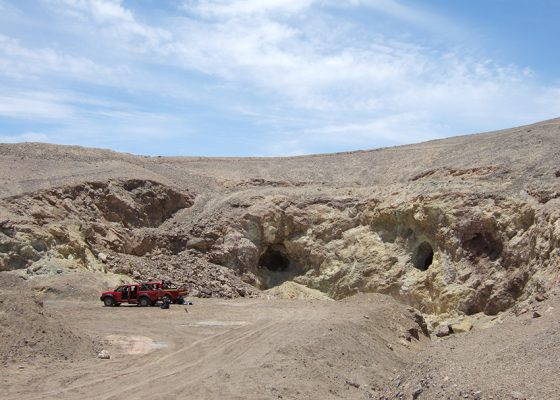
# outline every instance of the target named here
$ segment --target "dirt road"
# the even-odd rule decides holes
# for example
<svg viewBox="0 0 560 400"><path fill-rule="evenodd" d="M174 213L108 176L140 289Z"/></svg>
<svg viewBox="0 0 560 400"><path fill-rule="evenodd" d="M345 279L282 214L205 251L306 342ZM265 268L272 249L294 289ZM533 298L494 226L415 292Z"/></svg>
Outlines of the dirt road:
<svg viewBox="0 0 560 400"><path fill-rule="evenodd" d="M34 364L20 363L4 368L1 384L3 399L135 399L139 398L162 399L221 398L240 399L289 398L363 398L387 381L392 372L403 365L403 360L409 357L427 341L422 340L407 346L399 345L399 334L414 324L406 308L383 296L360 296L359 300L336 302L313 300L197 300L193 306L174 306L169 310L128 306L108 308L92 302L53 301L46 304L46 309L63 315L69 324L100 339L111 355L111 360L91 358L85 360Z"/></svg>

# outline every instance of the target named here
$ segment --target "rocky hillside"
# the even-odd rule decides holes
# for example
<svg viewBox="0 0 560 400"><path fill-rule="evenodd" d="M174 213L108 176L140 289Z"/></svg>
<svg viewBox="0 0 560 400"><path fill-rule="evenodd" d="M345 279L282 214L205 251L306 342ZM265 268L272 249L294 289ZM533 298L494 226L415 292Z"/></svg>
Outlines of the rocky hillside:
<svg viewBox="0 0 560 400"><path fill-rule="evenodd" d="M533 297L544 297L559 280L560 208L560 120L552 120L525 127L371 151L286 158L227 158L145 157L100 150L41 144L0 145L0 270L13 271L34 280L85 270L125 274L135 279L163 277L188 284L198 296L249 296L291 280L339 299L360 292L384 292L439 319L482 312L491 316Z"/></svg>

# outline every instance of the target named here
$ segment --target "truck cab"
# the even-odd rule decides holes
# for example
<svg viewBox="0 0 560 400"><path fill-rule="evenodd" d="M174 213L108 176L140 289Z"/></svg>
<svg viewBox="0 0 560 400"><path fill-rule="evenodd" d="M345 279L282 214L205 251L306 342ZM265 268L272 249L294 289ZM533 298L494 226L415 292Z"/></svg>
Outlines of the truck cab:
<svg viewBox="0 0 560 400"><path fill-rule="evenodd" d="M143 307L156 304L165 294L162 290L152 288L144 284L125 284L118 287L112 291L103 292L99 300L103 301L105 306L118 306L123 303L136 304Z"/></svg>

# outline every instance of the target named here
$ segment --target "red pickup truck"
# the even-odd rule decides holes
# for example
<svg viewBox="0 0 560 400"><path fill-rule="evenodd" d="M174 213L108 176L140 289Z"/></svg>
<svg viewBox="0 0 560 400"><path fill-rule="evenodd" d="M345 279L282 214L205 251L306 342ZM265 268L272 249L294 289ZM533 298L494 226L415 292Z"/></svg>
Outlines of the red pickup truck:
<svg viewBox="0 0 560 400"><path fill-rule="evenodd" d="M143 307L151 305L154 306L159 300L172 302L176 304L183 304L184 298L188 293L187 288L176 288L168 281L155 281L151 282L121 285L112 291L103 292L99 300L103 301L105 306L119 306L123 303L136 304Z"/></svg>
<svg viewBox="0 0 560 400"><path fill-rule="evenodd" d="M143 307L156 304L164 295L160 290L154 290L142 284L126 284L118 287L112 291L103 292L100 298L103 302L105 306L118 306L123 303L136 304Z"/></svg>

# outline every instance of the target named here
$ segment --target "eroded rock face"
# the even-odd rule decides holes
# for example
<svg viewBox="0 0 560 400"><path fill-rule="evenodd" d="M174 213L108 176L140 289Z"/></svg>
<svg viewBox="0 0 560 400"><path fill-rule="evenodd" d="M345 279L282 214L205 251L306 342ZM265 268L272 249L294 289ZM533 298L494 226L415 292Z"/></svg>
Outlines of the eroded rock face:
<svg viewBox="0 0 560 400"><path fill-rule="evenodd" d="M33 218L34 222L44 225L50 222L72 219L89 219L116 223L126 227L156 227L180 209L191 206L193 202L192 195L181 193L174 189L152 181L133 179L135 180L118 180L106 182L89 182L77 186L57 188L38 192L28 195L22 195L8 198L8 209L16 215Z"/></svg>
<svg viewBox="0 0 560 400"><path fill-rule="evenodd" d="M194 196L152 181L140 180L116 180L105 182L89 182L77 186L56 188L6 199L6 208L10 218L5 217L0 223L0 270L10 270L24 268L41 259L51 257L75 260L88 267L99 267L95 255L100 251L107 249L123 253L143 256L157 248L166 248L169 252L179 251L187 240L172 234L162 235L153 233L148 229L157 227L172 216L179 210L189 207L193 204Z"/></svg>
<svg viewBox="0 0 560 400"><path fill-rule="evenodd" d="M519 298L536 292L543 282L550 282L555 270L557 256L554 252L559 242L558 229L558 213L536 209L528 203L494 196L481 196L461 194L451 194L429 197L417 197L396 205L373 198L364 200L348 197L327 199L321 198L300 201L279 197L263 198L248 208L240 220L226 224L230 227L222 242L215 245L209 252L214 262L230 267L246 277L246 281L262 289L268 288L289 280L323 291L335 298L342 298L360 292L378 292L387 293L428 313L441 314L458 312L495 314L508 308Z"/></svg>
<svg viewBox="0 0 560 400"><path fill-rule="evenodd" d="M225 297L254 296L258 290L243 282L231 269L208 262L198 253L206 248L200 240L173 228L161 228L162 224L181 210L192 206L195 196L188 191L175 189L155 182L134 179L87 183L74 187L59 188L11 198L7 200L10 219L6 218L0 227L0 270L26 269L28 276L35 277L51 274L61 273L66 269L85 268L102 272L109 271L129 276L137 280L165 279L188 285L191 295L202 297Z"/></svg>

